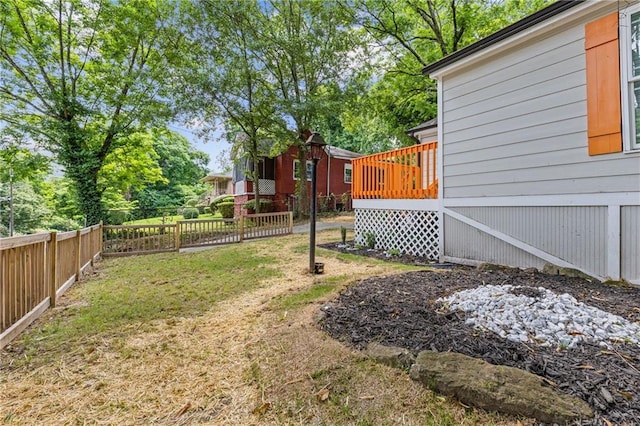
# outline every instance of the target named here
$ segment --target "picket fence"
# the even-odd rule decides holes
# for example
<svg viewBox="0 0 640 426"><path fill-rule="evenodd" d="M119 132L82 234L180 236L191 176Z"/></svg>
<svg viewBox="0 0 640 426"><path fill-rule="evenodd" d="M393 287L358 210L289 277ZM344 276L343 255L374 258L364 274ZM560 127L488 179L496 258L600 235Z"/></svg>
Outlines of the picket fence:
<svg viewBox="0 0 640 426"><path fill-rule="evenodd" d="M102 256L127 256L179 250L185 248L234 243L248 239L289 234L293 232L293 217L291 212L248 215L232 219L194 220L182 221L167 225L133 225L111 226L96 225L77 231L44 233L25 236L0 239L0 350L5 346L47 309L56 305L56 300L75 282L79 280L86 269L92 267L95 261Z"/></svg>

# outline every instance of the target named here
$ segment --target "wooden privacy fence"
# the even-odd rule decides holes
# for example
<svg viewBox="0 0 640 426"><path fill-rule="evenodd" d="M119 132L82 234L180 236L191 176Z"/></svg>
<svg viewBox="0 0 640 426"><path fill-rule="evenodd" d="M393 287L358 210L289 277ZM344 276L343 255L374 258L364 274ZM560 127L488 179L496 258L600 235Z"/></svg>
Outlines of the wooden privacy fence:
<svg viewBox="0 0 640 426"><path fill-rule="evenodd" d="M436 156L437 150L437 142L436 141L362 157L352 160L352 195L354 199L410 199L437 198Z"/></svg>
<svg viewBox="0 0 640 426"><path fill-rule="evenodd" d="M92 265L101 252L102 225L95 225L81 230L61 233L54 232L0 239L0 349L8 343L49 307L55 306L56 298L63 294L69 286L80 278L83 271Z"/></svg>
<svg viewBox="0 0 640 426"><path fill-rule="evenodd" d="M132 225L104 226L102 255L106 257L111 256L122 256L177 251L182 248L208 246L241 242L246 239L266 237L289 234L293 232L293 212L279 212L248 215L232 219L219 219L179 221L175 224L163 225Z"/></svg>

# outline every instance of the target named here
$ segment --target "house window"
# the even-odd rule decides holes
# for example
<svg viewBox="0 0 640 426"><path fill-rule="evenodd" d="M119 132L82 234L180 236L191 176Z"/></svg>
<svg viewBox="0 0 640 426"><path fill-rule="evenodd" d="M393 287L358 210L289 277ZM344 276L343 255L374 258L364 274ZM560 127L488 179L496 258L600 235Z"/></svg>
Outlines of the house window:
<svg viewBox="0 0 640 426"><path fill-rule="evenodd" d="M299 160L294 160L293 167L293 180L297 180L299 174L300 162ZM306 177L309 182L311 180L313 164L311 161L306 161Z"/></svg>
<svg viewBox="0 0 640 426"><path fill-rule="evenodd" d="M621 40L622 76L622 81L626 83L626 88L623 84L622 96L624 118L623 123L625 146L628 150L640 150L640 7L636 6L628 9L621 14L620 31Z"/></svg>
<svg viewBox="0 0 640 426"><path fill-rule="evenodd" d="M344 164L344 182L347 183L351 183L352 181L352 164Z"/></svg>

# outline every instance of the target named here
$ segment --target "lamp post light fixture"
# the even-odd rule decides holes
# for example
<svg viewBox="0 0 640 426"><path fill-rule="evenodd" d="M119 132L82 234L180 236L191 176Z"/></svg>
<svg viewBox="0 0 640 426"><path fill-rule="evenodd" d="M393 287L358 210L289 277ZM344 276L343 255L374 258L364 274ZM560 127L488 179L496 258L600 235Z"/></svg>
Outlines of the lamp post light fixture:
<svg viewBox="0 0 640 426"><path fill-rule="evenodd" d="M318 163L322 158L324 154L324 148L326 144L319 132L315 131L309 137L305 143L308 159L312 161L311 188L311 206L310 229L310 245L309 272L313 274L323 273L322 266L315 263L315 245L316 223L316 195L317 167Z"/></svg>

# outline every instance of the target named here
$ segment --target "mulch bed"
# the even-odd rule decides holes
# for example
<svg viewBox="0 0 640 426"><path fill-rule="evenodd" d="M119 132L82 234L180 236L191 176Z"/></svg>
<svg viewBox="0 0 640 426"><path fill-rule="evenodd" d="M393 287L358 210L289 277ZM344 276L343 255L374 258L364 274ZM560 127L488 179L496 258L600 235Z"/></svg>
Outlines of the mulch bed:
<svg viewBox="0 0 640 426"><path fill-rule="evenodd" d="M501 269L486 270L464 267L456 267L450 270L411 272L393 276L368 278L352 286L323 308L325 315L319 325L330 335L361 350L374 341L386 345L406 348L417 354L421 350L452 351L483 359L493 364L516 367L544 377L560 392L572 395L587 401L597 414L595 419L582 422L581 425L637 425L640 421L640 346L626 343L615 343L609 350L594 344L584 343L572 350L511 342L490 331L480 331L465 324L465 313L444 311L436 300L452 293L486 284L544 287L558 294L569 293L579 301L636 322L640 322L640 288L608 285L579 278L544 274L533 270ZM349 252L407 263L427 264L428 260L399 256L388 258L384 253L363 249ZM326 244L322 247L343 251L337 244Z"/></svg>

